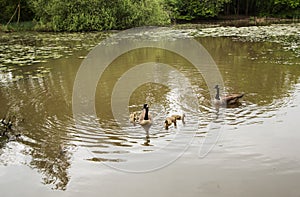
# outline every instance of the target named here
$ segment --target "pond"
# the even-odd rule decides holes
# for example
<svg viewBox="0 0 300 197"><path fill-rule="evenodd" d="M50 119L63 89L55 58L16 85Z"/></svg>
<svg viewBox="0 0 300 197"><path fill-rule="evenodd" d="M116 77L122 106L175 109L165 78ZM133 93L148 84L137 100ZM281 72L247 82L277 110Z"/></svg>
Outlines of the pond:
<svg viewBox="0 0 300 197"><path fill-rule="evenodd" d="M298 132L300 111L300 55L299 44L300 24L262 26L258 27L215 27L199 29L163 29L159 36L168 34L177 39L190 39L202 46L212 58L222 79L222 90L227 93L245 93L238 107L218 109L210 102L215 93L208 81L215 81L198 71L189 59L172 51L157 47L146 47L131 49L118 56L104 69L102 74L95 82L90 82L97 71L90 69L87 76L76 86L82 66L91 59L91 50L95 51L101 41L114 37L117 33L0 33L0 117L11 118L13 122L12 132L22 136L15 140L0 137L0 183L1 193L5 196L33 196L37 195L50 196L79 196L86 194L93 196L101 194L115 196L151 196L155 195L172 196L296 196L300 194L297 184L300 180L300 133ZM148 133L139 125L129 124L129 112L140 111L144 103L148 103L154 121ZM166 131L163 124L166 117L176 113L186 115L185 122L177 121L177 127L172 126ZM94 116L79 109L80 114L75 114L77 96L83 109L93 101ZM94 56L100 65L108 57L113 57L108 50ZM203 158L200 154L204 143L209 143L210 150ZM217 136L210 142L205 141L215 134L214 125L218 126ZM85 93L90 91L94 98L85 97ZM153 77L153 81L145 83L148 76ZM137 34L129 34L129 38L141 36ZM193 54L193 45L190 50L185 52ZM95 90L90 86L95 83ZM120 52L116 50L114 56ZM123 103L127 104L125 110Z"/></svg>

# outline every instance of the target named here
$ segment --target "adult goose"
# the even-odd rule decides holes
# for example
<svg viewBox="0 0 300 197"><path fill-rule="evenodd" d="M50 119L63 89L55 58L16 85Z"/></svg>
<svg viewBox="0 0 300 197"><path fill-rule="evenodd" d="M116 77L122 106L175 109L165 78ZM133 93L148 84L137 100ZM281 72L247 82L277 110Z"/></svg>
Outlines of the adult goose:
<svg viewBox="0 0 300 197"><path fill-rule="evenodd" d="M216 91L216 95L215 97L214 104L217 106L222 106L226 107L229 106L227 107L233 106L239 104L239 99L243 97L245 95L243 94L235 94L227 95L223 97L220 97L220 92L219 88L220 89L218 85L215 86Z"/></svg>
<svg viewBox="0 0 300 197"><path fill-rule="evenodd" d="M142 112L140 115L139 120L139 124L143 126L151 126L152 122L152 118L149 112L149 108L148 104L144 104Z"/></svg>

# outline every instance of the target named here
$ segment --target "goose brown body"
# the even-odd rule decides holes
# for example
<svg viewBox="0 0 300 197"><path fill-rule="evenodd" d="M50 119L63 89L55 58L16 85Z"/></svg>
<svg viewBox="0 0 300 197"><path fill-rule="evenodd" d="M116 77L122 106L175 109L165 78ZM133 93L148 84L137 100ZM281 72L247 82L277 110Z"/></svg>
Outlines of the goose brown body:
<svg viewBox="0 0 300 197"><path fill-rule="evenodd" d="M228 95L221 97L220 98L219 90L219 86L217 85L216 84L215 88L217 91L215 98L215 102L214 100L215 105L220 106L226 106L235 105L239 103L239 99L243 97L245 95L243 94L234 94Z"/></svg>

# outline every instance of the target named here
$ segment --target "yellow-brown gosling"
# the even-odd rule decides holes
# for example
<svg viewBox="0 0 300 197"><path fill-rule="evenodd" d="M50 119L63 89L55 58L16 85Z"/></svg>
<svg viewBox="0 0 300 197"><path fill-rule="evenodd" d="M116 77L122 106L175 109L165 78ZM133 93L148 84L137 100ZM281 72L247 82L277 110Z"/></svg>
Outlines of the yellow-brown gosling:
<svg viewBox="0 0 300 197"><path fill-rule="evenodd" d="M133 123L131 124L136 125L137 121L138 121L138 117L137 112L134 112L130 114L129 119L130 123Z"/></svg>
<svg viewBox="0 0 300 197"><path fill-rule="evenodd" d="M170 125L171 126L173 122L175 128L177 126L176 122L176 118L171 116L172 117L167 117L164 123L164 126L167 131Z"/></svg>
<svg viewBox="0 0 300 197"><path fill-rule="evenodd" d="M180 115L176 114L175 114L170 117L173 117L177 120L181 120L184 125L185 123L185 114Z"/></svg>

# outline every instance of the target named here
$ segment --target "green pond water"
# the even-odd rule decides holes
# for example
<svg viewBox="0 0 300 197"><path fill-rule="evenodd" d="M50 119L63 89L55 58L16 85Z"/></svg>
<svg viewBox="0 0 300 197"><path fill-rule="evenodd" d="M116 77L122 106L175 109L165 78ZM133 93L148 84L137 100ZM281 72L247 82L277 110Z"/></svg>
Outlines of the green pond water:
<svg viewBox="0 0 300 197"><path fill-rule="evenodd" d="M211 103L211 92L204 78L186 58L171 51L160 48L148 47L131 50L119 56L111 62L97 81L94 97L94 107L97 117L92 117L83 112L78 120L74 116L74 83L80 67L92 49L103 40L115 34L101 33L0 33L0 117L15 117L11 132L22 134L19 140L10 140L2 136L0 142L0 187L2 196L81 196L85 194L92 196L158 196L299 196L300 191L297 186L300 180L300 147L299 143L300 89L299 24L259 27L236 28L230 27L216 27L201 29L166 30L162 35L168 34L190 39L191 37L205 48L215 62L224 82L224 91L228 93L245 93L240 105L235 108L222 109L222 120L219 116L220 112ZM140 111L143 103L148 103L153 117L153 123L148 133L139 125L134 126L128 122L129 112ZM112 96L117 85L129 86L143 80L148 74L157 77L157 82L151 83L137 84L130 96L127 110L122 113L122 103L127 101L125 97ZM222 125L217 137L211 143L212 150L204 158L199 156L200 148L210 136L214 135L212 123ZM164 119L173 113L186 114L186 125L179 121L177 128L171 127L168 131L163 128ZM136 66L149 62L155 67L154 71L143 70L125 79L121 77L131 72ZM121 110L119 117L125 123L120 127L114 117L113 107ZM156 162L162 162L159 168L148 169L144 167ZM88 89L90 78L86 77L81 86ZM118 90L119 96L130 89L123 88ZM168 69L160 68L159 64L169 65ZM82 98L84 104L90 102L89 98ZM99 59L103 58L110 54L99 54ZM188 82L184 81L176 71L183 75ZM148 170L139 172L143 167ZM128 173L125 169L134 169ZM166 160L174 155L174 159Z"/></svg>

